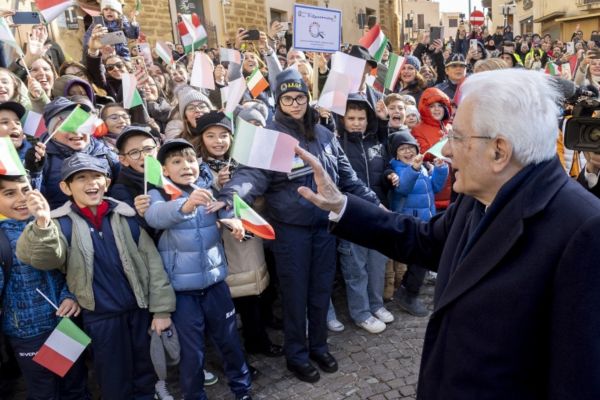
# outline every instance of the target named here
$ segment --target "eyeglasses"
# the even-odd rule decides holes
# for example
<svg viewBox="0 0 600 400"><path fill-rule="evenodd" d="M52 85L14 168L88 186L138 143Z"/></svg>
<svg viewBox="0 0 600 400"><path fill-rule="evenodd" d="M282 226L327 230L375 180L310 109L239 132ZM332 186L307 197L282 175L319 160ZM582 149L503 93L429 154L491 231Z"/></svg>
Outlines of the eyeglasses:
<svg viewBox="0 0 600 400"><path fill-rule="evenodd" d="M477 139L493 139L493 137L489 136L466 136L458 135L453 131L451 131L447 134L446 138L447 138L449 143L458 142L463 142L464 140L472 138Z"/></svg>
<svg viewBox="0 0 600 400"><path fill-rule="evenodd" d="M157 147L158 146L146 146L140 149L135 149L128 152L123 155L130 157L133 160L139 160L143 153L144 156L147 155L151 154Z"/></svg>
<svg viewBox="0 0 600 400"><path fill-rule="evenodd" d="M405 147L403 146L398 147L397 151L400 152L405 152L403 153L410 152L416 152L416 150L414 146L413 146L410 145Z"/></svg>
<svg viewBox="0 0 600 400"><path fill-rule="evenodd" d="M115 122L120 119L128 121L130 120L130 116L128 114L124 114L112 114L106 117L108 119L114 122Z"/></svg>
<svg viewBox="0 0 600 400"><path fill-rule="evenodd" d="M121 62L117 62L119 63L111 64L106 64L105 66L107 71L112 71L115 69L123 69L125 66L125 64Z"/></svg>
<svg viewBox="0 0 600 400"><path fill-rule="evenodd" d="M287 96L282 96L280 99L281 104L285 106L292 106L294 102L294 101L299 105L303 105L307 103L308 99L309 98L305 95L300 95L295 97Z"/></svg>
<svg viewBox="0 0 600 400"><path fill-rule="evenodd" d="M186 106L185 111L197 111L195 110L202 111L210 108L204 103L191 103Z"/></svg>

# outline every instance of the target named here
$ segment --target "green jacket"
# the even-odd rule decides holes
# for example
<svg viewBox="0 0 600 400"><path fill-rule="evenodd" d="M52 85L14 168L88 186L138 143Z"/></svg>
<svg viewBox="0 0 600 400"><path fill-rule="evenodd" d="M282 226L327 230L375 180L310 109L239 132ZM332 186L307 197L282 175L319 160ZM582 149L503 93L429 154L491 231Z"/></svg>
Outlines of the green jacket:
<svg viewBox="0 0 600 400"><path fill-rule="evenodd" d="M22 261L36 268L44 270L58 269L65 273L69 289L76 297L81 307L93 312L95 305L92 284L94 251L88 224L83 218L71 209L71 201L52 211L50 216L57 218L67 215L72 219L72 231L71 246L61 231L59 222L54 219L48 228L39 228L34 221L28 224L17 242L16 255ZM126 204L107 197L107 199L118 204L110 214L110 221L124 271L140 308L147 308L158 317L168 317L175 308L175 295L164 270L161 258L151 238L144 230L140 229L139 243L135 242L125 217L135 217L135 211Z"/></svg>

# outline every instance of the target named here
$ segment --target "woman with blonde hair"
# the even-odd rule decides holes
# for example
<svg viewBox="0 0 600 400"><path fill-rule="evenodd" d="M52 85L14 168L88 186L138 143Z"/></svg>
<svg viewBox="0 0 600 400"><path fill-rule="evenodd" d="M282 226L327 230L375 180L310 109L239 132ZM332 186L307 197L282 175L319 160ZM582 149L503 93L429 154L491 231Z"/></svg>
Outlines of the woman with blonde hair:
<svg viewBox="0 0 600 400"><path fill-rule="evenodd" d="M473 68L473 72L476 73L501 69L510 68L507 62L500 58L489 58L487 59L480 60L475 63Z"/></svg>

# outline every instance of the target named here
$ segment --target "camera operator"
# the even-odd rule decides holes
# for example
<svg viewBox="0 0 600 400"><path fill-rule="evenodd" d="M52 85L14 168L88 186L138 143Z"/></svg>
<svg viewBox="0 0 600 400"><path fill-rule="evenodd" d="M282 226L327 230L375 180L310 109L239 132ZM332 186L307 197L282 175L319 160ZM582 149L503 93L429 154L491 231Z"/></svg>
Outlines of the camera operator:
<svg viewBox="0 0 600 400"><path fill-rule="evenodd" d="M600 185L598 185L599 176L600 172L600 153L596 152L583 152L586 162L585 167L580 174L577 179L581 184L593 194L600 199Z"/></svg>

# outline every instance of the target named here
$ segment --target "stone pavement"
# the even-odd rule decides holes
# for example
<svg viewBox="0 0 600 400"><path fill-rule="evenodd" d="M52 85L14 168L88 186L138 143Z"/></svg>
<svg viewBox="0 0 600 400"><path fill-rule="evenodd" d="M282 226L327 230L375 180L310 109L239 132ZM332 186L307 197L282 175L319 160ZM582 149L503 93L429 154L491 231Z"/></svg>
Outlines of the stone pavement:
<svg viewBox="0 0 600 400"><path fill-rule="evenodd" d="M321 372L321 380L315 384L310 384L299 381L286 368L284 357L276 358L269 358L262 356L249 356L249 362L260 371L253 383L253 398L275 400L283 399L290 400L364 400L415 399L415 393L421 354L422 343L428 318L417 318L401 311L393 301L385 305L394 315L396 319L383 333L376 335L370 334L350 322L346 306L343 287L336 286L334 300L338 317L347 328L341 333L330 333L329 337L330 351L338 361L340 369L337 373L329 374ZM220 378L217 384L207 388L208 398L212 400L234 399L227 385L215 350L209 348L207 368ZM169 371L169 387L176 400L181 398L178 388L176 370ZM425 285L422 290L422 298L431 310L433 286ZM278 331L270 331L271 339L277 343L282 343L282 333ZM25 398L21 381L21 390L14 400L21 400ZM92 378L90 384L92 391L96 392Z"/></svg>

